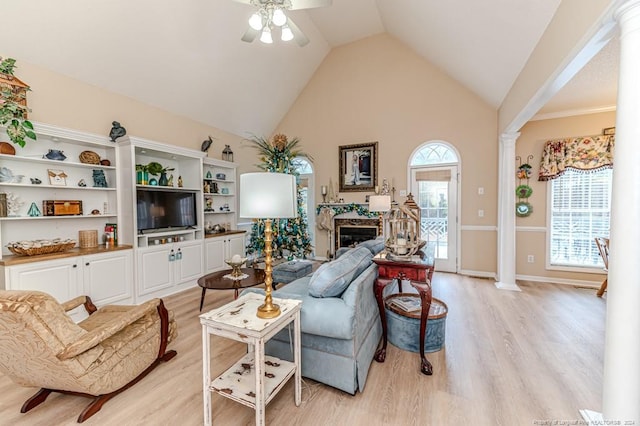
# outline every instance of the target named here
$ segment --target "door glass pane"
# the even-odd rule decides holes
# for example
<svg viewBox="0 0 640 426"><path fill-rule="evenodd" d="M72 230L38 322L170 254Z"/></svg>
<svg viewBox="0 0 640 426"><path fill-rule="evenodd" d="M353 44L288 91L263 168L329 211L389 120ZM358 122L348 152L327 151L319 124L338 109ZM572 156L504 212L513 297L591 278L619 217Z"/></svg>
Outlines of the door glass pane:
<svg viewBox="0 0 640 426"><path fill-rule="evenodd" d="M418 194L416 202L421 207L421 236L423 240L427 241L435 246L435 259L448 259L448 188L449 182L431 181L418 181Z"/></svg>

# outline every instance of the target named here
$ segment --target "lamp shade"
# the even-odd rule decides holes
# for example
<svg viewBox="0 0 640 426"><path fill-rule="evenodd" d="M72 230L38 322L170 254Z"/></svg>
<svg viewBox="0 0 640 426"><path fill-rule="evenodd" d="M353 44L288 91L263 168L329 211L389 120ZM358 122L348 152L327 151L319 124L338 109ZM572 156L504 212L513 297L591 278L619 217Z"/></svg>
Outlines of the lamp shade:
<svg viewBox="0 0 640 426"><path fill-rule="evenodd" d="M239 213L240 217L260 219L289 218L293 218L297 216L297 192L295 176L281 173L245 173L240 176L240 209Z"/></svg>
<svg viewBox="0 0 640 426"><path fill-rule="evenodd" d="M385 212L390 210L391 206L391 199L389 195L373 195L369 197L369 211L376 212Z"/></svg>

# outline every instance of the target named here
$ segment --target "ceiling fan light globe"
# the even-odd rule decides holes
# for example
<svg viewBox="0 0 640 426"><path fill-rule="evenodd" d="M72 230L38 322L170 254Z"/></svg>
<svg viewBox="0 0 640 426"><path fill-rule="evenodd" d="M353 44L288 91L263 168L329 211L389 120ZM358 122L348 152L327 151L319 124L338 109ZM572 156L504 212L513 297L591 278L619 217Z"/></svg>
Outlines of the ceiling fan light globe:
<svg viewBox="0 0 640 426"><path fill-rule="evenodd" d="M282 27L281 40L284 41L289 41L293 40L294 36L293 33L290 28L286 25Z"/></svg>
<svg viewBox="0 0 640 426"><path fill-rule="evenodd" d="M256 30L261 30L263 27L263 21L262 16L258 13L256 12L250 17L248 22L249 22L250 27Z"/></svg>
<svg viewBox="0 0 640 426"><path fill-rule="evenodd" d="M285 25L287 21L287 17L282 9L275 9L273 13L272 20L273 24L280 27L281 26Z"/></svg>
<svg viewBox="0 0 640 426"><path fill-rule="evenodd" d="M266 44L270 44L274 42L273 41L270 29L267 27L265 27L262 32L260 39L260 41Z"/></svg>

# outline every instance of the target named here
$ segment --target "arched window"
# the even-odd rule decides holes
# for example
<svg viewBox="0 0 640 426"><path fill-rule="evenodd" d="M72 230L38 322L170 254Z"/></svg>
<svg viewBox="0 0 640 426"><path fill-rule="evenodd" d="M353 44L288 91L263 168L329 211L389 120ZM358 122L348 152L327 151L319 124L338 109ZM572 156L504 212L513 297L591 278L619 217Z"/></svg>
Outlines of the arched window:
<svg viewBox="0 0 640 426"><path fill-rule="evenodd" d="M433 143L429 143L422 146L414 153L411 159L411 166L420 166L441 164L458 163L458 157L454 150L449 146L439 142L435 142Z"/></svg>
<svg viewBox="0 0 640 426"><path fill-rule="evenodd" d="M295 166L297 170L300 175L307 174L313 174L313 169L310 163L307 158L301 157L296 157L292 162Z"/></svg>

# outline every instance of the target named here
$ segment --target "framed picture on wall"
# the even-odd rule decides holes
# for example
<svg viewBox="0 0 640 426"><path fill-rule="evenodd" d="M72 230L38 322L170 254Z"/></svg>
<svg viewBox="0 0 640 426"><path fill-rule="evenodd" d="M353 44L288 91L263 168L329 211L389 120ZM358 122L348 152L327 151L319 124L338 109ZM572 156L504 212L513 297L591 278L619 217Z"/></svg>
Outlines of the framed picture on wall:
<svg viewBox="0 0 640 426"><path fill-rule="evenodd" d="M610 127L608 128L604 128L603 131L603 135L615 135L615 127Z"/></svg>
<svg viewBox="0 0 640 426"><path fill-rule="evenodd" d="M377 151L378 145L378 141L368 143L351 145L339 146L339 192L360 191L373 191L377 185L378 163Z"/></svg>

